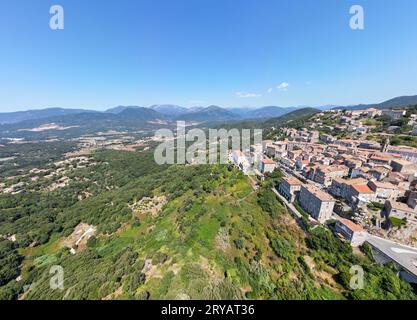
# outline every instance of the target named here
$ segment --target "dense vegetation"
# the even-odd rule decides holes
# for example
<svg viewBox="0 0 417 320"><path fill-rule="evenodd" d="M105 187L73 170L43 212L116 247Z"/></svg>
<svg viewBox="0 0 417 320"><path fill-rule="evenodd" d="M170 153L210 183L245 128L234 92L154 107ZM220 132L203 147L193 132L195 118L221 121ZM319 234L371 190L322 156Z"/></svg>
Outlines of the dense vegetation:
<svg viewBox="0 0 417 320"><path fill-rule="evenodd" d="M8 144L0 148L0 159L11 158L16 158L8 161L0 162L0 177L12 176L18 174L21 168L28 168L43 165L49 161L58 160L66 153L74 150L75 146L75 143L69 142L42 142L18 144Z"/></svg>
<svg viewBox="0 0 417 320"><path fill-rule="evenodd" d="M280 171L273 172L257 191L253 190L247 178L231 166L210 165L194 166L156 166L151 152L133 152L101 151L92 155L97 163L93 168L77 168L68 174L73 180L68 186L51 192L33 191L0 196L0 235L16 235L17 242L0 241L0 299L132 299L333 299L373 299L416 298L412 288L397 277L393 268L374 265L370 256L353 254L351 247L339 241L326 229L301 228L269 189L281 179ZM80 222L95 226L97 231L84 248L72 254L64 242ZM366 274L365 289L353 291L349 286L349 269L355 263L364 267ZM145 197L166 201L154 215L131 207ZM64 290L52 290L49 285L50 271L52 265L61 265L64 271ZM78 195L87 190L92 196L79 200Z"/></svg>

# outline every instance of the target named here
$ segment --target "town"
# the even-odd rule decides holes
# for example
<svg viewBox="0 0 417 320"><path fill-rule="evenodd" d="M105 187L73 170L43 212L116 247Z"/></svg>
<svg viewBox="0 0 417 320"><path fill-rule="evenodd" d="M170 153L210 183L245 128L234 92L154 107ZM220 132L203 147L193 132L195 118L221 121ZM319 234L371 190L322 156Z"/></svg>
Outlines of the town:
<svg viewBox="0 0 417 320"><path fill-rule="evenodd" d="M417 251L417 148L399 145L395 146L390 145L390 134L375 132L376 127L363 124L377 122L374 118L390 119L394 121L406 116L406 110L380 110L370 109L349 111L333 110L319 113L308 126L299 129L287 127L281 128L277 139L265 140L261 144L253 145L245 152L233 150L230 155L231 162L247 175L254 174L261 178L278 169L284 174L283 180L273 190L290 211L299 218L303 217L313 224L331 225L335 235L343 241L347 241L354 247L360 246L366 241L387 258L406 270L406 277L412 282L417 283L417 266L415 258ZM322 132L349 132L352 138L340 138ZM336 124L333 128L322 120L331 117ZM371 131L373 136L380 136L382 143L369 139ZM415 126L415 115L411 114L409 122Z"/></svg>

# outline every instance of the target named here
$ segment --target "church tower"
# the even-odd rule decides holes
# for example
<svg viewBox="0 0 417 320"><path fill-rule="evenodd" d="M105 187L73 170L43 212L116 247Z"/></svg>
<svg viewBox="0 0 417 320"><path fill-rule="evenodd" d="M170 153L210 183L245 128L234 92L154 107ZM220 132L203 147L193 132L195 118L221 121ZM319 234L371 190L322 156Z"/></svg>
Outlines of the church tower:
<svg viewBox="0 0 417 320"><path fill-rule="evenodd" d="M386 139L381 151L384 153L388 152L389 144L390 146L390 140L388 136L387 139Z"/></svg>

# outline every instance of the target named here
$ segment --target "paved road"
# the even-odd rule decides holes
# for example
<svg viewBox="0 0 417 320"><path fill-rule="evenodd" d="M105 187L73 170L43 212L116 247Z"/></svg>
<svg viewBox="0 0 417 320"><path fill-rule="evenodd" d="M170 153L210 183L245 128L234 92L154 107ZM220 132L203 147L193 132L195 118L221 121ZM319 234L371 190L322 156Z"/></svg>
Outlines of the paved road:
<svg viewBox="0 0 417 320"><path fill-rule="evenodd" d="M279 193L275 188L271 188L272 191L283 201L287 208L289 208L298 218L302 218L303 216L301 214L292 203L290 203L280 194Z"/></svg>
<svg viewBox="0 0 417 320"><path fill-rule="evenodd" d="M411 247L396 243L392 241L371 235L369 235L367 241L371 245L376 248L405 269L417 277L417 248Z"/></svg>

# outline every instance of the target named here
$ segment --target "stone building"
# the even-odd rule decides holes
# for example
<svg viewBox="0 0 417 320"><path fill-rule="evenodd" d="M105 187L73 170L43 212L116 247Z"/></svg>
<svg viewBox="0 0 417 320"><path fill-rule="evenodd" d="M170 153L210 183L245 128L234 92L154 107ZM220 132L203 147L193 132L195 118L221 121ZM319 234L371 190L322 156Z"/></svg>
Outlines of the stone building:
<svg viewBox="0 0 417 320"><path fill-rule="evenodd" d="M332 217L333 210L335 203L335 199L327 193L323 191L312 185L302 185L300 191L299 198L299 202L302 208L315 219L319 221L320 223L324 223Z"/></svg>

